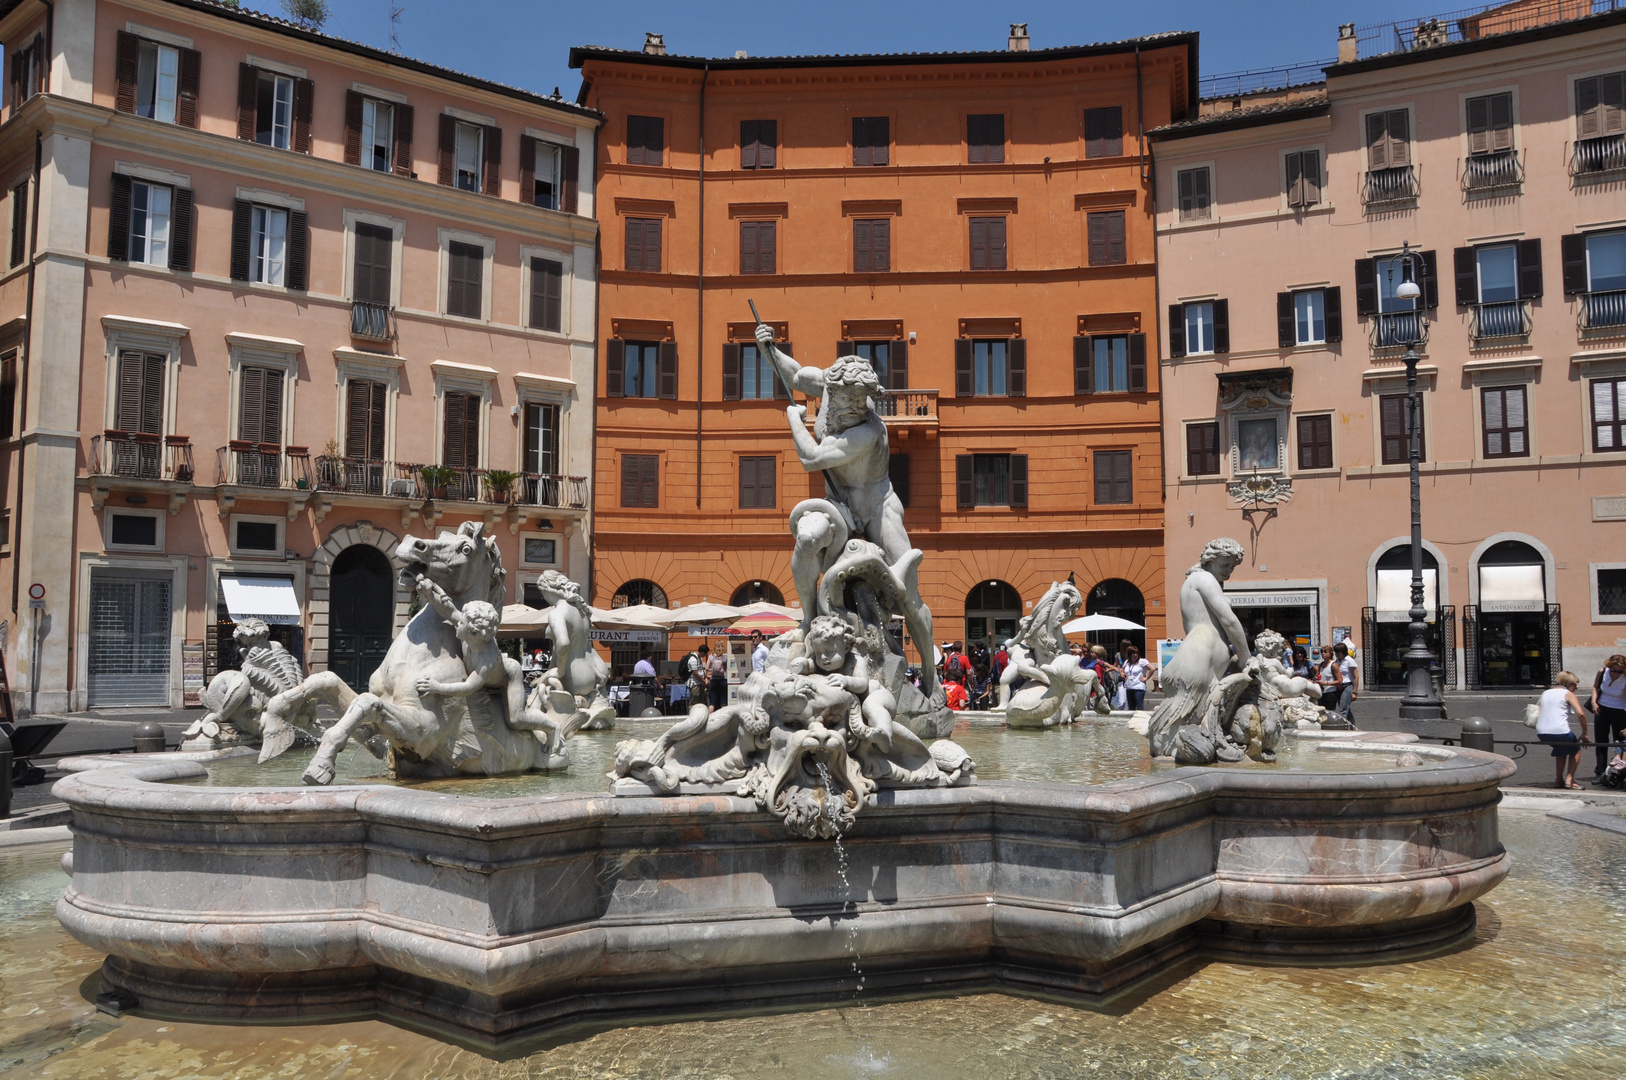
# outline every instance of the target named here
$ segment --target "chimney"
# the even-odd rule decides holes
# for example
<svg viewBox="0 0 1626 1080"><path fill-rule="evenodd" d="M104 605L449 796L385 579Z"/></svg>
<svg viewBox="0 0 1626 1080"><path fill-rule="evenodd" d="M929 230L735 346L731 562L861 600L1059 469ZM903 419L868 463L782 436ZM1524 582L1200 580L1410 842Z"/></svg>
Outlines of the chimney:
<svg viewBox="0 0 1626 1080"><path fill-rule="evenodd" d="M666 51L663 34L646 32L643 53L651 55L665 55Z"/></svg>
<svg viewBox="0 0 1626 1080"><path fill-rule="evenodd" d="M1027 23L1012 23L1010 27L1008 42L1008 51L1029 51L1031 46Z"/></svg>
<svg viewBox="0 0 1626 1080"><path fill-rule="evenodd" d="M1358 43L1353 22L1339 25L1338 36L1338 63L1352 62L1358 58Z"/></svg>

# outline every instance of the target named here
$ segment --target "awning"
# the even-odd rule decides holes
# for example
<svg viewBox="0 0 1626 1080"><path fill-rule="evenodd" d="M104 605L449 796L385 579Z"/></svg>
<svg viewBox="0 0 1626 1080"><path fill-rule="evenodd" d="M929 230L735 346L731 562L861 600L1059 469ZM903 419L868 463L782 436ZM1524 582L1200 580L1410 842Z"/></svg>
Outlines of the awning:
<svg viewBox="0 0 1626 1080"><path fill-rule="evenodd" d="M1479 566L1479 610L1486 612L1544 611L1546 601L1543 565L1485 565Z"/></svg>
<svg viewBox="0 0 1626 1080"><path fill-rule="evenodd" d="M269 624L298 625L301 621L301 611L291 578L230 575L222 574L220 578L221 593L232 619L238 622L250 617L260 618Z"/></svg>
<svg viewBox="0 0 1626 1080"><path fill-rule="evenodd" d="M1384 623L1410 623L1411 570L1407 569L1378 569L1375 620ZM1435 622L1437 609L1437 569L1424 566L1422 573L1426 621Z"/></svg>

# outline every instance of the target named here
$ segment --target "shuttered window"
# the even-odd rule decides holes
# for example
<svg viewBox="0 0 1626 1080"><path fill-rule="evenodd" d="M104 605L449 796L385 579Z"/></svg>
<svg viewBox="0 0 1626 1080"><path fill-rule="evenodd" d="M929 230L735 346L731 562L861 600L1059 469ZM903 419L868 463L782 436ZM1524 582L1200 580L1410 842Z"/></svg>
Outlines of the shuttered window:
<svg viewBox="0 0 1626 1080"><path fill-rule="evenodd" d="M441 465L457 469L477 468L480 442L480 422L484 398L478 395L455 391L445 391L443 404L444 416Z"/></svg>
<svg viewBox="0 0 1626 1080"><path fill-rule="evenodd" d="M970 253L970 269L975 270L1002 270L1007 268L1006 218L1002 216L992 217L969 217Z"/></svg>
<svg viewBox="0 0 1626 1080"><path fill-rule="evenodd" d="M365 223L356 223L354 240L355 250L353 269L353 302L390 306L393 250L393 230L388 227Z"/></svg>
<svg viewBox="0 0 1626 1080"><path fill-rule="evenodd" d="M973 163L997 163L1005 161L1005 119L1003 114L972 114L967 117L967 134L968 162Z"/></svg>
<svg viewBox="0 0 1626 1080"><path fill-rule="evenodd" d="M853 238L854 248L853 264L855 273L877 273L890 272L890 218L873 219L853 219Z"/></svg>
<svg viewBox="0 0 1626 1080"><path fill-rule="evenodd" d="M1121 106L1086 109L1084 115L1085 137L1085 158L1117 157L1123 155L1123 110Z"/></svg>
<svg viewBox="0 0 1626 1080"><path fill-rule="evenodd" d="M741 169L771 169L776 167L777 141L777 120L770 119L741 120L740 135Z"/></svg>
<svg viewBox="0 0 1626 1080"><path fill-rule="evenodd" d="M28 225L28 180L14 186L10 192L11 208L10 267L16 267L22 264L27 253Z"/></svg>
<svg viewBox="0 0 1626 1080"><path fill-rule="evenodd" d="M957 397L984 396L1025 396L1027 387L1026 338L1009 338L1005 339L975 340L962 339L955 342L955 392Z"/></svg>
<svg viewBox="0 0 1626 1080"><path fill-rule="evenodd" d="M1529 455L1525 386L1487 388L1482 391L1483 442L1485 458L1525 457Z"/></svg>
<svg viewBox="0 0 1626 1080"><path fill-rule="evenodd" d="M119 111L189 127L197 127L196 104L200 70L200 55L197 51L146 40L132 34L120 31L117 36L115 108Z"/></svg>
<svg viewBox="0 0 1626 1080"><path fill-rule="evenodd" d="M1405 464L1409 462L1408 436L1406 421L1406 395L1384 395L1379 399L1381 454L1383 464ZM1420 399L1418 413L1418 430L1419 460L1427 460L1422 404Z"/></svg>
<svg viewBox="0 0 1626 1080"><path fill-rule="evenodd" d="M895 452L890 455L888 465L889 481L902 506L907 509L910 504L910 455Z"/></svg>
<svg viewBox="0 0 1626 1080"><path fill-rule="evenodd" d="M1592 444L1594 452L1618 452L1626 449L1626 378L1592 379L1590 386L1593 432ZM0 422L9 417L10 411L0 401Z"/></svg>
<svg viewBox="0 0 1626 1080"><path fill-rule="evenodd" d="M547 209L562 209L564 159L568 148L527 136L522 136L521 199L535 206Z"/></svg>
<svg viewBox="0 0 1626 1080"><path fill-rule="evenodd" d="M483 317L482 295L485 254L483 246L456 241L448 241L448 285L446 303L447 314L477 319Z"/></svg>
<svg viewBox="0 0 1626 1080"><path fill-rule="evenodd" d="M621 458L621 493L620 506L630 508L657 508L659 504L659 455L623 454Z"/></svg>
<svg viewBox="0 0 1626 1080"><path fill-rule="evenodd" d="M1100 505L1129 504L1133 502L1131 473L1133 456L1131 451L1125 450L1095 451L1094 464L1095 504Z"/></svg>
<svg viewBox="0 0 1626 1080"><path fill-rule="evenodd" d="M16 428L17 350L13 349L0 357L0 439L9 439L15 434ZM0 543L5 538L0 537Z"/></svg>
<svg viewBox="0 0 1626 1080"><path fill-rule="evenodd" d="M1120 210L1089 213L1087 219L1088 241L1088 263L1092 266L1119 265L1127 262L1125 211Z"/></svg>
<svg viewBox="0 0 1626 1080"><path fill-rule="evenodd" d="M454 186L465 191L478 192L482 190L482 165L483 161L482 144L483 128L476 124L456 123L454 130L453 156L454 160Z"/></svg>
<svg viewBox="0 0 1626 1080"><path fill-rule="evenodd" d="M1217 421L1186 424L1187 475L1192 476L1216 475L1220 472L1218 447L1219 427Z"/></svg>
<svg viewBox="0 0 1626 1080"><path fill-rule="evenodd" d="M252 140L265 145L308 154L309 149L313 86L310 80L298 79L268 71L260 71L244 64L244 86L240 87L239 135L243 134L245 116L240 115L244 104L252 102Z"/></svg>
<svg viewBox="0 0 1626 1080"><path fill-rule="evenodd" d="M636 271L660 272L662 264L662 219L625 218L625 269Z"/></svg>
<svg viewBox="0 0 1626 1080"><path fill-rule="evenodd" d="M169 186L138 181L126 180L129 186L128 236L127 259L131 262L162 266L169 265L169 255L173 190ZM119 178L114 179L117 188Z"/></svg>
<svg viewBox="0 0 1626 1080"><path fill-rule="evenodd" d="M664 144L664 118L634 115L629 115L627 119L627 139L626 164L658 166L663 164Z"/></svg>
<svg viewBox="0 0 1626 1080"><path fill-rule="evenodd" d="M530 324L532 328L554 331L562 330L562 297L563 265L557 261L535 257L530 260L531 282L530 311Z"/></svg>
<svg viewBox="0 0 1626 1080"><path fill-rule="evenodd" d="M346 385L346 398L345 457L362 461L381 461L386 459L385 434L386 396L389 388L382 382L357 379L348 379Z"/></svg>
<svg viewBox="0 0 1626 1080"><path fill-rule="evenodd" d="M541 475L559 474L559 422L560 408L556 403L527 403L524 409L524 471Z"/></svg>
<svg viewBox="0 0 1626 1080"><path fill-rule="evenodd" d="M1019 508L1028 506L1028 459L1026 454L967 454L956 456L957 505L961 508L981 506L1007 506Z"/></svg>
<svg viewBox="0 0 1626 1080"><path fill-rule="evenodd" d="M744 509L773 509L776 505L776 490L777 456L742 456L739 460L739 508Z"/></svg>
<svg viewBox="0 0 1626 1080"><path fill-rule="evenodd" d="M165 358L159 355L122 351L119 355L116 419L119 430L135 433L162 434L164 413Z"/></svg>
<svg viewBox="0 0 1626 1080"><path fill-rule="evenodd" d="M740 242L739 260L741 274L774 274L776 270L777 221L741 221L739 234Z"/></svg>
<svg viewBox="0 0 1626 1080"><path fill-rule="evenodd" d="M1288 206L1298 208L1307 208L1321 203L1322 176L1319 150L1291 151L1285 155L1285 180Z"/></svg>
<svg viewBox="0 0 1626 1080"><path fill-rule="evenodd" d="M1176 179L1179 217L1180 221L1205 220L1211 216L1211 173L1207 167L1177 170Z"/></svg>
<svg viewBox="0 0 1626 1080"><path fill-rule="evenodd" d="M1301 416L1297 418L1298 469L1324 469L1332 467L1332 417L1328 414Z"/></svg>
<svg viewBox="0 0 1626 1080"><path fill-rule="evenodd" d="M1467 99L1466 114L1469 148L1470 154L1479 155L1507 152L1513 148L1513 127L1511 93L1501 93Z"/></svg>
<svg viewBox="0 0 1626 1080"><path fill-rule="evenodd" d="M251 443L280 445L282 441L282 422L284 375L279 369L251 365L242 367L239 374L239 392L238 439Z"/></svg>
<svg viewBox="0 0 1626 1080"><path fill-rule="evenodd" d="M1366 141L1369 169L1374 170L1410 166L1410 155L1409 112L1403 109L1369 114L1366 118Z"/></svg>
<svg viewBox="0 0 1626 1080"><path fill-rule="evenodd" d="M1576 80L1575 87L1577 127L1577 136L1582 139L1626 133L1626 72L1616 72Z"/></svg>
<svg viewBox="0 0 1626 1080"><path fill-rule="evenodd" d="M852 123L853 166L884 166L889 164L890 130L889 117L854 117Z"/></svg>

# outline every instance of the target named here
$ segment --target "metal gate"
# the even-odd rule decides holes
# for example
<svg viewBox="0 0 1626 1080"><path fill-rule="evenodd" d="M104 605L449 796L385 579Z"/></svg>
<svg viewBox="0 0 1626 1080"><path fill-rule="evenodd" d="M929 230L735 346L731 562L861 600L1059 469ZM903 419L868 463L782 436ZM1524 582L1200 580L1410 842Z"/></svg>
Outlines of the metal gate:
<svg viewBox="0 0 1626 1080"><path fill-rule="evenodd" d="M151 705L166 706L170 703L171 653L171 582L169 578L122 576L93 570L90 593L88 676L88 703L89 707Z"/></svg>
<svg viewBox="0 0 1626 1080"><path fill-rule="evenodd" d="M1547 685L1555 685L1558 673L1564 669L1561 622L1561 605L1557 603L1546 604L1548 648L1547 652L1548 670ZM1586 721L1582 718L1582 727L1584 732Z"/></svg>
<svg viewBox="0 0 1626 1080"><path fill-rule="evenodd" d="M1464 685L1467 690L1481 689L1479 646L1478 605L1464 605L1463 610L1462 625L1463 637Z"/></svg>

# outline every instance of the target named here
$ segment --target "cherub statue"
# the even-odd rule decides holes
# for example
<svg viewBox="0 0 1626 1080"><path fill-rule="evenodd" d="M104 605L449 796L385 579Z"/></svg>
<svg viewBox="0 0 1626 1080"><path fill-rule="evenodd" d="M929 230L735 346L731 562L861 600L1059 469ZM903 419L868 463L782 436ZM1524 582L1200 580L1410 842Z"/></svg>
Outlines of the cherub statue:
<svg viewBox="0 0 1626 1080"><path fill-rule="evenodd" d="M1254 643L1254 659L1250 661L1249 670L1256 671L1261 682L1276 698L1284 719L1298 727L1318 727L1326 711L1318 705L1322 690L1314 681L1290 673L1280 659L1286 648L1285 638L1274 630L1266 629L1256 636Z"/></svg>
<svg viewBox="0 0 1626 1080"><path fill-rule="evenodd" d="M803 642L806 653L790 661L790 671L796 675L826 674L830 686L846 691L860 702L861 725L852 725L856 736L872 743L884 753L890 751L894 735L892 712L894 706L892 694L870 675L869 651L865 642L839 616L824 615L814 618Z"/></svg>
<svg viewBox="0 0 1626 1080"><path fill-rule="evenodd" d="M208 711L182 735L183 749L202 750L258 742L261 737L261 715L268 701L277 695L299 685L304 676L298 662L281 644L270 639L270 627L260 618L248 617L239 622L232 633L241 657L241 670L220 670L205 689L201 697Z"/></svg>

